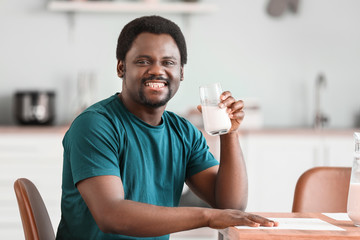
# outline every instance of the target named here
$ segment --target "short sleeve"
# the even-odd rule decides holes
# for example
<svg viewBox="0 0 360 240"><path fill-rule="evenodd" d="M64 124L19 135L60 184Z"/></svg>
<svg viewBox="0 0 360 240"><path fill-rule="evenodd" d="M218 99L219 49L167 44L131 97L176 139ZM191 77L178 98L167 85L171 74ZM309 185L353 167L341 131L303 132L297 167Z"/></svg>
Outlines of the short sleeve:
<svg viewBox="0 0 360 240"><path fill-rule="evenodd" d="M119 136L111 122L107 117L97 112L88 111L83 113L75 119L71 127L65 137L66 141L64 141L64 149L67 149L67 153L69 157L74 184L84 179L91 177L103 175L111 175L120 176L118 151L119 152Z"/></svg>
<svg viewBox="0 0 360 240"><path fill-rule="evenodd" d="M190 177L195 174L200 172L211 167L219 164L218 159L217 161L211 152L210 152L205 138L201 132L197 129L194 129L193 133L190 154L190 159L187 166L186 174L186 178Z"/></svg>

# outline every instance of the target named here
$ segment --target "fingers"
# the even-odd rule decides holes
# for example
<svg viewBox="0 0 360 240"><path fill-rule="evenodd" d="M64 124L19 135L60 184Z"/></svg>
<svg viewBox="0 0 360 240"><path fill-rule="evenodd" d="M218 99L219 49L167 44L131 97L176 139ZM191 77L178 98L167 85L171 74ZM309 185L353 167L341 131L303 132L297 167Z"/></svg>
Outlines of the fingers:
<svg viewBox="0 0 360 240"><path fill-rule="evenodd" d="M241 218L241 223L236 225L238 225L238 226L242 225L243 226L255 227L259 227L261 225L258 223L253 221L248 218L243 218L242 220Z"/></svg>
<svg viewBox="0 0 360 240"><path fill-rule="evenodd" d="M240 215L244 214L244 216L241 216L239 223L237 223L237 225L241 225L253 227L260 227L258 226L271 227L278 226L278 223L269 219L262 217L261 216L247 213L243 213Z"/></svg>
<svg viewBox="0 0 360 240"><path fill-rule="evenodd" d="M220 97L221 103L220 101L219 107L222 108L227 107L234 103L235 101L236 100L232 97L231 92L227 91L226 91L222 93Z"/></svg>
<svg viewBox="0 0 360 240"><path fill-rule="evenodd" d="M265 218L261 216L252 214L237 210L231 209L228 209L224 210L212 210L215 211L215 215L212 215L212 217L209 222L209 227L217 229L223 229L232 226L241 226L258 227L262 226L267 227L274 227L278 226L278 223L269 219Z"/></svg>
<svg viewBox="0 0 360 240"><path fill-rule="evenodd" d="M259 227L261 223L256 222L256 219L251 219L251 214L243 212L238 210L231 209L227 209L225 210L216 210L216 215L215 215L210 219L209 223L209 227L217 229L223 229L232 226L240 226Z"/></svg>
<svg viewBox="0 0 360 240"><path fill-rule="evenodd" d="M242 101L240 101L233 104L234 105L240 105L238 106L234 106L227 108L227 112L228 112L230 118L233 119L240 119L242 120L244 118L245 114L243 110L243 105Z"/></svg>
<svg viewBox="0 0 360 240"><path fill-rule="evenodd" d="M244 106L244 102L241 100L236 101L236 100L231 94L231 92L227 91L226 91L222 93L221 98L220 96L221 101L219 105L220 108L224 108L226 107L230 118L235 119L242 119L244 118L244 114L243 110Z"/></svg>
<svg viewBox="0 0 360 240"><path fill-rule="evenodd" d="M272 220L262 217L258 215L255 215L251 214L247 217L251 220L259 224L259 225L267 227L271 227L278 226L278 222L276 222Z"/></svg>

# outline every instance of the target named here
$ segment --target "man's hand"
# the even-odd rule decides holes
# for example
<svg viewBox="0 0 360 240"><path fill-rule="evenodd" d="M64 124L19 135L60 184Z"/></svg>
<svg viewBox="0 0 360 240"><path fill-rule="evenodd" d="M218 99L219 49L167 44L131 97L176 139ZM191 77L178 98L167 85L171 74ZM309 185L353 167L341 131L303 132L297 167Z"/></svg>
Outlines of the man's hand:
<svg viewBox="0 0 360 240"><path fill-rule="evenodd" d="M208 224L210 228L218 229L222 229L226 228L230 226L244 226L257 227L261 226L270 227L274 227L278 226L278 222L276 222L260 216L236 210L231 209L221 210L214 209L209 219L209 224Z"/></svg>
<svg viewBox="0 0 360 240"><path fill-rule="evenodd" d="M222 108L226 108L226 110L228 114L232 124L231 128L228 132L233 132L237 131L245 115L243 111L244 104L242 100L240 100L236 101L236 100L232 95L230 91L226 91L221 94L220 99L219 107ZM201 106L202 105L198 105L197 108L202 113Z"/></svg>
<svg viewBox="0 0 360 240"><path fill-rule="evenodd" d="M232 132L237 131L245 115L243 111L244 104L242 100L235 101L237 100L232 96L230 91L226 91L222 93L220 97L221 101L219 104L220 109L221 108L225 108L226 106L226 110L228 114L232 124L231 128L229 132Z"/></svg>

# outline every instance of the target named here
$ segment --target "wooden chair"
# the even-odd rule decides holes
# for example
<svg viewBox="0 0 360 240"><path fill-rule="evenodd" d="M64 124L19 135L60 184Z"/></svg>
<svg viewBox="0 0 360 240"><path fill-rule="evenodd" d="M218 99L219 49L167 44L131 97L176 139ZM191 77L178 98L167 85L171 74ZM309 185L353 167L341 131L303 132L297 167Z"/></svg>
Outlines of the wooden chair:
<svg viewBox="0 0 360 240"><path fill-rule="evenodd" d="M21 178L16 180L14 184L14 188L18 204L22 222L25 238L27 240L54 240L55 236L51 221L45 205L41 196L35 185L29 180L25 178Z"/></svg>
<svg viewBox="0 0 360 240"><path fill-rule="evenodd" d="M293 203L292 212L347 212L347 201L350 181L351 173L351 168L345 167L316 167L308 170L301 175L297 182L295 190Z"/></svg>

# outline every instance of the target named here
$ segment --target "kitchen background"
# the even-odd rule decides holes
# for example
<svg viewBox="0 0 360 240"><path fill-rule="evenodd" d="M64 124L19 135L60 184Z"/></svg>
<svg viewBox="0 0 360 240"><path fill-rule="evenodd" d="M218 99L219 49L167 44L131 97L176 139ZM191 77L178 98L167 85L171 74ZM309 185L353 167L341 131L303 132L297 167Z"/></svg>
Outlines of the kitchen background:
<svg viewBox="0 0 360 240"><path fill-rule="evenodd" d="M168 109L185 116L201 128L201 120L194 110L199 101L198 85L220 81L224 88L231 90L234 96L245 100L246 117L243 124L240 139L246 161L249 179L249 198L247 211L291 212L293 192L298 177L307 169L317 166L351 166L353 155L353 132L360 127L360 0L199 0L194 7L205 7L198 13L173 12L173 6L158 14L173 20L182 28L188 43L188 63L185 67L185 76L178 93L168 105ZM77 11L71 12L53 10L58 1L32 0L0 0L0 239L23 239L23 232L13 187L14 181L20 177L27 177L37 185L47 206L55 231L60 218L60 208L62 153L61 141L68 125L83 107L121 91L121 80L117 77L115 52L118 35L125 24L135 18L153 12L117 11L112 7L92 12ZM19 127L14 117L14 92L26 90L55 91L55 121L53 126L43 128L35 127ZM171 236L174 239L216 239L216 230L204 229L199 231ZM115 0L111 3L148 3L160 7L164 3L173 4L176 0ZM211 150L217 158L219 154L219 139L205 134ZM183 200L191 200L192 204L201 204L185 187ZM314 127L316 114L323 119L317 126L325 125L322 131Z"/></svg>
<svg viewBox="0 0 360 240"><path fill-rule="evenodd" d="M320 96L322 112L328 117L327 127L332 128L351 128L359 125L360 103L360 26L360 2L356 0L299 0L296 12L288 8L280 16L274 17L268 14L267 8L270 0L201 0L200 3L213 3L217 8L214 12L194 14L160 13L176 22L183 30L187 39L189 59L185 69L185 79L177 95L169 105L168 109L184 115L199 103L198 88L200 84L220 81L225 89L230 89L237 98L248 99L248 104L259 108L261 112L261 120L258 125L266 127L310 127L314 124L316 80L320 73L324 75L326 84L322 88ZM69 123L77 112L77 107L81 98L78 93L79 78L89 78L88 93L84 94L88 102L94 102L107 97L121 90L121 80L117 77L115 51L117 38L123 26L134 18L149 13L69 13L49 11L47 7L48 0L1 0L0 5L0 125L11 125L15 124L12 109L14 92L18 90L54 90L56 94L56 124L61 125Z"/></svg>

